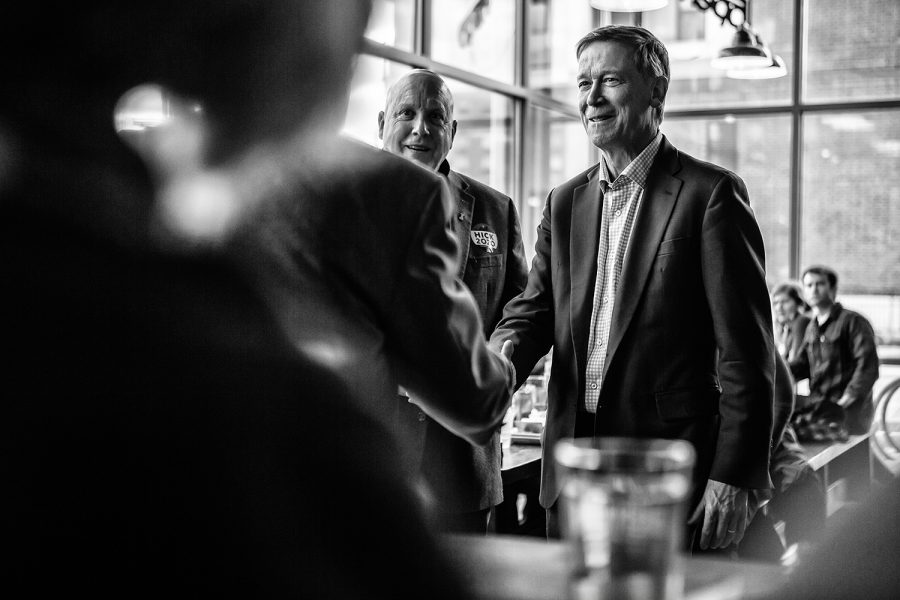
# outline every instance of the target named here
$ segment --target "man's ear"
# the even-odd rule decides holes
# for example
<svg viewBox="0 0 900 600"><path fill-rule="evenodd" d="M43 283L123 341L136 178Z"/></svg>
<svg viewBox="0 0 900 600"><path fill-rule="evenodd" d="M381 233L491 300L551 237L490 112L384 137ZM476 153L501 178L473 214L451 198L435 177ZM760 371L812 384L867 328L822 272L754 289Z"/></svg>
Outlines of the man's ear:
<svg viewBox="0 0 900 600"><path fill-rule="evenodd" d="M662 76L658 76L653 81L651 89L651 99L650 103L652 107L656 108L662 105L666 96L669 82L667 78Z"/></svg>
<svg viewBox="0 0 900 600"><path fill-rule="evenodd" d="M451 134L450 147L452 148L453 141L455 140L455 136L457 131L457 122L455 119L452 121L451 128Z"/></svg>
<svg viewBox="0 0 900 600"><path fill-rule="evenodd" d="M380 111L378 117L378 139L383 140L384 119L385 115L384 111Z"/></svg>

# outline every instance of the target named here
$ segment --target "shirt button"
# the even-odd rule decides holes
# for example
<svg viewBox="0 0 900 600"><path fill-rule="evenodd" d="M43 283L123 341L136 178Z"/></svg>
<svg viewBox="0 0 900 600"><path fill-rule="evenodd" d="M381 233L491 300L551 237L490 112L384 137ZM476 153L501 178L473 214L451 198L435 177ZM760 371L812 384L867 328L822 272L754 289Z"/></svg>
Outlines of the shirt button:
<svg viewBox="0 0 900 600"><path fill-rule="evenodd" d="M598 387L596 382L592 382L590 385L590 387L592 390L596 390L597 388Z"/></svg>
<svg viewBox="0 0 900 600"><path fill-rule="evenodd" d="M621 209L617 209L614 214L618 217L621 213L622 212Z"/></svg>
<svg viewBox="0 0 900 600"><path fill-rule="evenodd" d="M458 212L458 220L461 221L465 221L465 214L460 212L459 214Z"/></svg>

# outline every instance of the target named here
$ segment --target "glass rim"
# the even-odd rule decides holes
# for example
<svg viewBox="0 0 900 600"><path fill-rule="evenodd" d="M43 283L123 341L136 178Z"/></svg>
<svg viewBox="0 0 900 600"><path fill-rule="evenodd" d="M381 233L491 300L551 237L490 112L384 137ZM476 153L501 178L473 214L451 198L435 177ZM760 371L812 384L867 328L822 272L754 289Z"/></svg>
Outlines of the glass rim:
<svg viewBox="0 0 900 600"><path fill-rule="evenodd" d="M591 471L608 468L612 471L624 471L639 470L634 467L629 468L621 466L621 459L630 457L641 460L640 472L659 473L674 472L693 468L696 458L696 453L692 444L684 440L655 438L615 437L603 437L595 438L586 437L582 438L565 438L558 441L552 451L557 464L566 469Z"/></svg>

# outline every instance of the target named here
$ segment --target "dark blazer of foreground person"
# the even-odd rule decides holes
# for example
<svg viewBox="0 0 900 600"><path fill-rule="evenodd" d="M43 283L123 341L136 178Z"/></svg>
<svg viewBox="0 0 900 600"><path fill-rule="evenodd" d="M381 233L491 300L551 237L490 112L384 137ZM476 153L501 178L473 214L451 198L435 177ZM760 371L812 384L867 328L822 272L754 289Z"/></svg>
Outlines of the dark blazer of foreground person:
<svg viewBox="0 0 900 600"><path fill-rule="evenodd" d="M4 331L16 354L7 364L9 395L2 417L4 495L0 498L4 588L44 597L78 591L98 598L183 596L334 598L460 597L461 591L427 530L403 475L392 435L358 408L366 400L330 372L296 354L262 304L227 262L210 257L170 256L126 248L38 213L6 207L2 218L3 277L10 288L4 302ZM29 178L23 191L25 201L61 199L114 201L101 190L71 191L77 182L50 168L44 175L57 180L51 187ZM113 174L78 161L67 163L98 179ZM23 200L6 191L3 203ZM394 567L402 556L402 573Z"/></svg>
<svg viewBox="0 0 900 600"><path fill-rule="evenodd" d="M613 315L600 400L594 427L595 436L610 435L684 439L692 442L698 453L695 475L695 501L702 495L707 478L745 488L770 488L768 464L772 414L774 351L769 301L764 279L764 245L740 179L728 171L680 152L664 138L651 169L625 261ZM515 341L514 361L520 385L538 359L553 347L540 501L547 508L557 500L561 486L551 453L556 441L573 435L577 408L582 402L600 223L599 185L595 166L551 191L546 203L536 245L536 254L525 292L508 304L491 342Z"/></svg>
<svg viewBox="0 0 900 600"><path fill-rule="evenodd" d="M175 1L124 3L109 0L48 7L35 3L9 5L0 24L0 68L7 86L0 96L0 241L3 283L2 330L12 353L4 368L6 395L0 417L0 543L5 551L0 572L4 591L13 596L324 598L466 597L429 534L401 472L394 441L379 421L365 412L369 389L347 387L322 354L298 353L253 286L246 283L247 259L223 252L222 240L193 239L159 218L159 182L113 130L113 111L120 96L134 85L153 81L201 104L212 133L210 157L198 169L225 177L234 168L299 131L295 144L304 149L339 99L368 16L368 4L350 0L307 0L303 2ZM217 188L207 198L220 208L229 191L248 203L259 181L241 181ZM443 254L427 256L435 270L448 269ZM434 197L442 197L434 178L427 177ZM466 425L478 419L464 410Z"/></svg>
<svg viewBox="0 0 900 600"><path fill-rule="evenodd" d="M399 432L397 385L405 387L426 413L451 431L477 445L488 441L501 422L510 399L510 364L487 347L475 301L457 275L459 249L447 222L453 213L449 190L439 177L403 159L351 139L339 139L313 156L297 157L303 169L292 174L293 185L264 205L235 245L251 268L293 344L305 354L328 364L349 387L364 394L366 409Z"/></svg>

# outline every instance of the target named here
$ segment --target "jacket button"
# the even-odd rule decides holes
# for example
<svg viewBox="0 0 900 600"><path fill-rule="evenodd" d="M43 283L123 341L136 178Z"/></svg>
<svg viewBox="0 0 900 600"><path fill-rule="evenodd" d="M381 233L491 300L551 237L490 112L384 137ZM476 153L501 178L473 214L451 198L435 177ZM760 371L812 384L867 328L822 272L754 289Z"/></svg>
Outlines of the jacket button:
<svg viewBox="0 0 900 600"><path fill-rule="evenodd" d="M459 214L458 212L458 220L461 221L465 221L465 217L466 218L464 213L460 212Z"/></svg>
<svg viewBox="0 0 900 600"><path fill-rule="evenodd" d="M426 417L425 413L419 412L417 416L419 422L424 422Z"/></svg>

